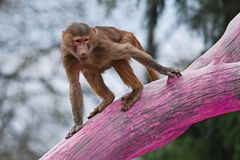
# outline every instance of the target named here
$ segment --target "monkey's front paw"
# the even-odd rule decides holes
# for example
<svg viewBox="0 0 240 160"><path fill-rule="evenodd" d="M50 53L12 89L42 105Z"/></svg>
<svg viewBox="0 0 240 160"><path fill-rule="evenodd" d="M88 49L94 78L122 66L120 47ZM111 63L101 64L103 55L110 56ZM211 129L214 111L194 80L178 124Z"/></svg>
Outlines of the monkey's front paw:
<svg viewBox="0 0 240 160"><path fill-rule="evenodd" d="M65 138L66 139L70 138L71 137L76 133L82 128L82 125L80 124L76 124L78 123L74 124L74 125L69 132Z"/></svg>
<svg viewBox="0 0 240 160"><path fill-rule="evenodd" d="M166 70L166 74L169 76L173 76L176 75L177 77L181 77L182 75L179 69L177 68L169 68Z"/></svg>

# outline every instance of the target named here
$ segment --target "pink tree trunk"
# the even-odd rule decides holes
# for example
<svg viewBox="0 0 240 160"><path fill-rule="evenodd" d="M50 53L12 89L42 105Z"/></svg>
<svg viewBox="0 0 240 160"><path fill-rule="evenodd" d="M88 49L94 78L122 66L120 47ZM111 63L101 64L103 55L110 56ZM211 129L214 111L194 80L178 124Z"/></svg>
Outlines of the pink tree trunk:
<svg viewBox="0 0 240 160"><path fill-rule="evenodd" d="M167 144L185 132L188 127L195 123L211 117L240 110L240 17L240 13L229 25L223 37L206 53L195 61L192 65L182 72L183 76L180 78L175 78L169 79L165 78L146 85L140 98L132 107L128 112L120 112L121 103L119 100L107 107L104 111L93 118L86 123L81 131L68 140L63 140L59 143L40 159L45 160L128 160L163 146Z"/></svg>

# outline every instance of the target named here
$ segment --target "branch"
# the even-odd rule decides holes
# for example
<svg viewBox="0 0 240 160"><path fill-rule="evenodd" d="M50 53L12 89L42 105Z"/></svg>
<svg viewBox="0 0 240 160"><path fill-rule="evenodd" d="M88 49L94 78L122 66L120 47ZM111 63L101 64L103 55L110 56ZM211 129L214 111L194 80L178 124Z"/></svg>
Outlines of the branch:
<svg viewBox="0 0 240 160"><path fill-rule="evenodd" d="M61 159L70 160L93 160L122 160L134 158L167 144L185 132L188 127L195 123L211 117L240 110L240 17L240 13L229 25L224 35L209 51L199 58L188 68L183 73L182 78L163 79L146 85L140 98L132 107L128 112L120 112L121 103L119 100L107 107L104 111L93 118L86 123L81 131L76 134L71 138L67 140L63 140L41 158L43 160L57 160Z"/></svg>

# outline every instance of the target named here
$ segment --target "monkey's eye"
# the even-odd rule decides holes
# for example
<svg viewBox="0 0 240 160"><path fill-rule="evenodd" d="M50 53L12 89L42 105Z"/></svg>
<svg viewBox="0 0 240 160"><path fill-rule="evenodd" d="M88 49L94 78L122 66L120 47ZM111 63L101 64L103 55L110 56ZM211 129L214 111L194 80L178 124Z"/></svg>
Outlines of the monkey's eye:
<svg viewBox="0 0 240 160"><path fill-rule="evenodd" d="M84 39L84 42L88 42L90 40L88 39Z"/></svg>

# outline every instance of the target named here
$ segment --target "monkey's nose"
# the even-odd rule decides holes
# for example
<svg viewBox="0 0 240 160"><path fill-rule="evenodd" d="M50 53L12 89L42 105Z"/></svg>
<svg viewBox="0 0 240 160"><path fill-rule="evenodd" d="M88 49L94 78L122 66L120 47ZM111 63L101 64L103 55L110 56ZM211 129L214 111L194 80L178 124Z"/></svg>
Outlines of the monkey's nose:
<svg viewBox="0 0 240 160"><path fill-rule="evenodd" d="M84 53L79 54L82 56L80 57L86 57L86 55L88 54Z"/></svg>
<svg viewBox="0 0 240 160"><path fill-rule="evenodd" d="M82 60L86 60L87 58L87 54L85 53L81 53L79 58Z"/></svg>

